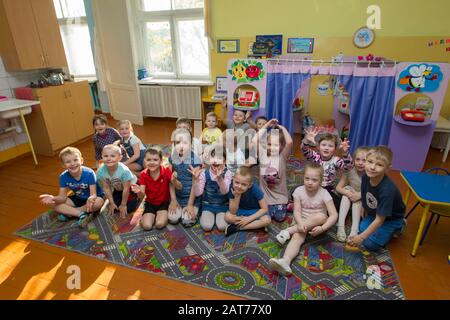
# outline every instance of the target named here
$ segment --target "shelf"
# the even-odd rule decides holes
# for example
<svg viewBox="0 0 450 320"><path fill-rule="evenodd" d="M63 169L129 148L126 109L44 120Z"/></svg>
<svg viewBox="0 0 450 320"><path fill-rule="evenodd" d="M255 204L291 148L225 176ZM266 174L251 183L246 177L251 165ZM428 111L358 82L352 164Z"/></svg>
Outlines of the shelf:
<svg viewBox="0 0 450 320"><path fill-rule="evenodd" d="M428 126L433 122L429 119L425 120L424 122L406 121L399 115L395 115L393 120L400 124L407 126L420 127Z"/></svg>

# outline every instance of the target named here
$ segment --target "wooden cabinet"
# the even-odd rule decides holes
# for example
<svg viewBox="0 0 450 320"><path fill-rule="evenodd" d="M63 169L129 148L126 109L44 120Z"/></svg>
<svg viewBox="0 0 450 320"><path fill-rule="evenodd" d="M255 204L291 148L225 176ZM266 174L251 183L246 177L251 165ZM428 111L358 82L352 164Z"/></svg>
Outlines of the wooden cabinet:
<svg viewBox="0 0 450 320"><path fill-rule="evenodd" d="M60 67L67 66L67 62L57 19L54 7L52 0L0 0L0 53L6 70L10 71L36 69L52 67Z"/></svg>
<svg viewBox="0 0 450 320"><path fill-rule="evenodd" d="M215 100L213 100L209 97L206 97L202 99L202 121L204 125L206 120L206 116L209 112L213 112L216 114L217 118L217 127L218 127L223 130L226 129L223 119L224 115L226 118L226 107L224 111L222 104L222 103Z"/></svg>
<svg viewBox="0 0 450 320"><path fill-rule="evenodd" d="M26 119L33 142L36 153L51 156L58 150L88 137L94 133L92 125L92 119L94 115L94 108L90 92L88 81L68 83L61 86L57 86L38 89L33 90L34 97L41 102Z"/></svg>

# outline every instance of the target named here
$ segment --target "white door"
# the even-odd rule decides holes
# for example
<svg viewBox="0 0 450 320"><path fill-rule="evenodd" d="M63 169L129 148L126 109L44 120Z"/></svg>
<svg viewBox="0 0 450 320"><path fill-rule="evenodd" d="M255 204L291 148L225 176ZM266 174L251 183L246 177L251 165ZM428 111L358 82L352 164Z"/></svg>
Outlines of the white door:
<svg viewBox="0 0 450 320"><path fill-rule="evenodd" d="M128 119L134 124L143 125L143 119L139 93L136 75L136 66L130 30L129 1L117 0L93 0L93 7L96 31L100 42L101 55L109 101L110 101L111 113L114 118L119 120Z"/></svg>

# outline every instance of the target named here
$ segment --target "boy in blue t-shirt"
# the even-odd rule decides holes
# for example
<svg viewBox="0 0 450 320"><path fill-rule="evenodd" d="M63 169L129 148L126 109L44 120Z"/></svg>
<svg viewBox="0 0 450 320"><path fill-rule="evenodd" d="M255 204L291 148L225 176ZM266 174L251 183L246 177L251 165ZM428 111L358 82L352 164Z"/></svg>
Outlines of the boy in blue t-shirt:
<svg viewBox="0 0 450 320"><path fill-rule="evenodd" d="M252 230L266 227L271 224L271 219L268 213L268 206L267 202L264 198L264 194L257 184L253 183L253 176L250 168L243 166L241 166L237 171L233 179L233 183L229 195L229 212L226 213L225 220L229 224L225 230L225 235L228 236L241 230Z"/></svg>
<svg viewBox="0 0 450 320"><path fill-rule="evenodd" d="M391 166L392 156L392 151L385 146L377 146L369 150L366 157L365 173L362 177L361 188L361 198L363 206L367 214L360 224L360 234L348 238L348 243L353 246L359 246L362 244L367 250L374 251L378 250L386 245L394 235L402 232L405 224L403 217L405 212L405 206L402 200L401 193L391 179L386 175Z"/></svg>
<svg viewBox="0 0 450 320"><path fill-rule="evenodd" d="M97 211L101 208L104 202L102 189L98 186L95 173L92 169L82 166L83 160L80 150L72 147L67 147L60 152L59 157L63 165L66 170L61 174L59 179L60 191L57 196L46 194L41 195L40 198L42 203L49 206L59 214L57 219L63 222L70 220L68 217L78 217L78 226L85 228L91 219L88 219L90 213ZM69 190L73 191L73 195L66 197Z"/></svg>

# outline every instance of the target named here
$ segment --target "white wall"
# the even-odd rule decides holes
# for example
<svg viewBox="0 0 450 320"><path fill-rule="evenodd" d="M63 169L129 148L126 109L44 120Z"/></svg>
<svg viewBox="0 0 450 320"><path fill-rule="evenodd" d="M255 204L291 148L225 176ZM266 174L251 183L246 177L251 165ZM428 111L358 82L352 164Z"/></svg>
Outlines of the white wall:
<svg viewBox="0 0 450 320"><path fill-rule="evenodd" d="M4 67L1 57L0 58L0 95L3 96L14 97L14 88L21 87L25 87L32 81L36 83L39 78L42 71L38 70L33 71L13 72L7 72ZM25 133L18 134L16 133L12 135L0 135L0 151L7 149L29 142ZM0 119L0 128L5 128L10 126L9 121L7 120Z"/></svg>

